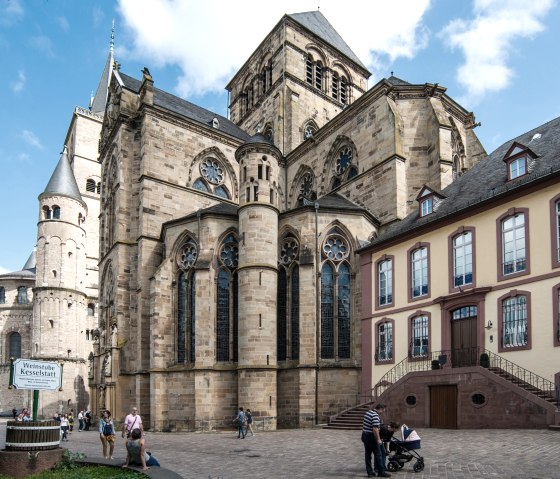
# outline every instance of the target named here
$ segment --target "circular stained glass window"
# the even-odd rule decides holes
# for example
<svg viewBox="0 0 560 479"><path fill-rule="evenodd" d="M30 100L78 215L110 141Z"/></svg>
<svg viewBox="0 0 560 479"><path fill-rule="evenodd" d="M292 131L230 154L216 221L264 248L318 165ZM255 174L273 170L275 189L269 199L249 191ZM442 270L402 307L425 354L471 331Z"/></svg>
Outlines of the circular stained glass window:
<svg viewBox="0 0 560 479"><path fill-rule="evenodd" d="M228 242L221 247L220 254L220 259L222 263L226 266L231 269L235 269L238 265L238 247L237 243L232 242Z"/></svg>
<svg viewBox="0 0 560 479"><path fill-rule="evenodd" d="M336 161L336 174L339 175L345 172L352 163L353 155L352 149L349 147L345 147L340 150L338 157Z"/></svg>
<svg viewBox="0 0 560 479"><path fill-rule="evenodd" d="M222 168L219 162L212 158L207 158L202 161L200 165L200 171L203 177L209 182L216 185L222 183L224 177Z"/></svg>
<svg viewBox="0 0 560 479"><path fill-rule="evenodd" d="M184 269L188 269L192 267L195 263L197 259L198 254L198 250L196 244L192 241L188 241L180 250L178 254L177 260L180 267Z"/></svg>
<svg viewBox="0 0 560 479"><path fill-rule="evenodd" d="M405 400L407 406L415 406L417 403L417 399L415 395L408 395Z"/></svg>
<svg viewBox="0 0 560 479"><path fill-rule="evenodd" d="M330 236L326 241L323 247L324 254L332 261L340 261L346 258L349 253L349 249L347 245L345 240L341 237L337 236Z"/></svg>
<svg viewBox="0 0 560 479"><path fill-rule="evenodd" d="M299 246L297 242L294 238L288 238L283 241L280 255L281 257L281 262L286 265L297 259L299 251Z"/></svg>
<svg viewBox="0 0 560 479"><path fill-rule="evenodd" d="M312 198L313 188L313 177L310 173L306 173L303 177L301 183L300 190L300 194L304 197L308 199Z"/></svg>

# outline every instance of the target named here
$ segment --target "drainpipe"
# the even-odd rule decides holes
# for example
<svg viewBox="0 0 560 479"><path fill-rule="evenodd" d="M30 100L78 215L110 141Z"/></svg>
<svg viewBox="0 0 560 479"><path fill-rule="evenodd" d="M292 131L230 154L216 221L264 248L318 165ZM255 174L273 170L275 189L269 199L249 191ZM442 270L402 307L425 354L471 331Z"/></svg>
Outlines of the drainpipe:
<svg viewBox="0 0 560 479"><path fill-rule="evenodd" d="M318 216L319 204L316 200L314 204L315 212L315 280L316 292L315 296L316 308L316 365L315 388L315 418L316 416L315 424L319 423L318 411L319 403L319 396L318 392L319 386L319 377L320 343L320 311L319 288L319 261L320 259L318 243Z"/></svg>

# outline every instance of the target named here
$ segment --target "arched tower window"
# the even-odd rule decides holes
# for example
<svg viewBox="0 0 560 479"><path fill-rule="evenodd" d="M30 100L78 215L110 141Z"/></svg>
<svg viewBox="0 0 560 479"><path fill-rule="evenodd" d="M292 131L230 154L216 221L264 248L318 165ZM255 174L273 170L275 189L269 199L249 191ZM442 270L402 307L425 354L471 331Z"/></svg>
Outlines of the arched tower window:
<svg viewBox="0 0 560 479"><path fill-rule="evenodd" d="M343 359L350 358L350 338L351 334L350 321L351 275L349 266L347 262L350 250L346 239L335 230L327 237L322 249L322 255L325 260L321 273L321 359L336 359Z"/></svg>
<svg viewBox="0 0 560 479"><path fill-rule="evenodd" d="M277 313L278 322L277 329L277 356L279 362L288 359L296 360L299 359L299 312L300 307L299 294L299 244L295 237L289 236L282 241L280 253L280 260L278 282Z"/></svg>
<svg viewBox="0 0 560 479"><path fill-rule="evenodd" d="M16 359L21 358L22 347L22 343L21 336L18 332L14 332L9 335L8 342L9 342L8 346L9 358L14 358Z"/></svg>
<svg viewBox="0 0 560 479"><path fill-rule="evenodd" d="M217 277L217 314L216 337L216 361L232 361L236 362L238 359L238 277L237 273L238 259L238 243L233 234L229 234L224 241L219 251L219 260L220 266Z"/></svg>
<svg viewBox="0 0 560 479"><path fill-rule="evenodd" d="M20 304L27 304L28 302L28 288L25 286L19 286L17 289L18 292L17 297L17 303Z"/></svg>
<svg viewBox="0 0 560 479"><path fill-rule="evenodd" d="M46 206L43 206L43 219L51 219L52 215L52 211L51 211L50 207Z"/></svg>
<svg viewBox="0 0 560 479"><path fill-rule="evenodd" d="M323 78L323 63L319 60L315 60L311 54L306 55L306 82L311 85L318 90L322 90Z"/></svg>
<svg viewBox="0 0 560 479"><path fill-rule="evenodd" d="M198 255L198 248L196 243L191 238L179 249L176 260L180 268L177 283L178 290L177 299L177 363L183 363L188 362L192 364L195 362L196 354L195 342L196 334L195 313L196 315L196 272L194 268Z"/></svg>
<svg viewBox="0 0 560 479"><path fill-rule="evenodd" d="M53 210L52 208L53 214L53 219L60 219L60 213L61 211L59 206L53 206Z"/></svg>

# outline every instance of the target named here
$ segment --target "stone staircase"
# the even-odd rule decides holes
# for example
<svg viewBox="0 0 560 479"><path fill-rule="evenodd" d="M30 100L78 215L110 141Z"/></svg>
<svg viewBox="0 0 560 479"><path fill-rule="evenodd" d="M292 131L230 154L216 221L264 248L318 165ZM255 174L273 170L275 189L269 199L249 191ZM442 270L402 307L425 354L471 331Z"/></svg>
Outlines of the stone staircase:
<svg viewBox="0 0 560 479"><path fill-rule="evenodd" d="M327 425L323 426L324 429L351 430L361 430L362 428L364 414L374 405L371 403L365 403L344 411L334 416L331 416Z"/></svg>
<svg viewBox="0 0 560 479"><path fill-rule="evenodd" d="M544 391L533 385L527 382L522 380L510 373L504 370L497 367L489 367L488 370L508 381L544 400L554 405L557 405L557 398L549 391Z"/></svg>

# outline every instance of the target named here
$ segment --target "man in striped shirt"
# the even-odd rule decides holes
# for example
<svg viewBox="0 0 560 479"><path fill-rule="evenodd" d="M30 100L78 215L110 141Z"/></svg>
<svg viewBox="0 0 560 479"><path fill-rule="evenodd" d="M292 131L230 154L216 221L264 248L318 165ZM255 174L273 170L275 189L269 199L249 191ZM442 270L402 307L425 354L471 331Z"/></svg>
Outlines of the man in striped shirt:
<svg viewBox="0 0 560 479"><path fill-rule="evenodd" d="M364 444L365 450L365 463L368 477L389 477L392 475L387 472L385 464L383 464L381 452L382 442L379 432L381 424L381 419L378 413L383 413L387 407L383 404L377 404L373 410L368 410L364 416L362 435L361 439ZM373 453L374 459L374 467L372 467L371 457Z"/></svg>

